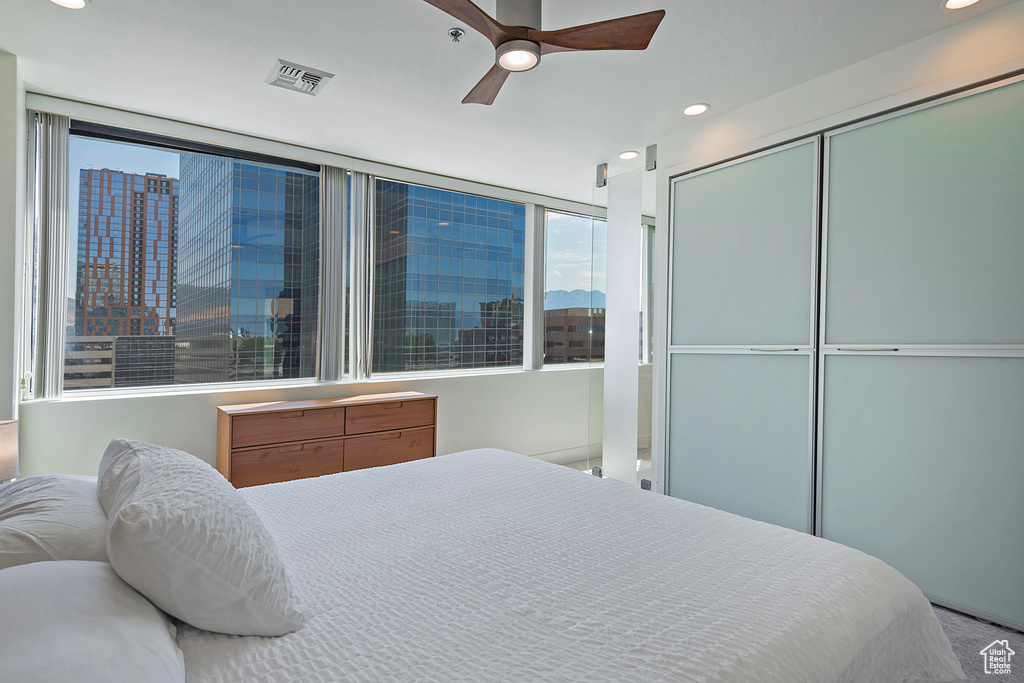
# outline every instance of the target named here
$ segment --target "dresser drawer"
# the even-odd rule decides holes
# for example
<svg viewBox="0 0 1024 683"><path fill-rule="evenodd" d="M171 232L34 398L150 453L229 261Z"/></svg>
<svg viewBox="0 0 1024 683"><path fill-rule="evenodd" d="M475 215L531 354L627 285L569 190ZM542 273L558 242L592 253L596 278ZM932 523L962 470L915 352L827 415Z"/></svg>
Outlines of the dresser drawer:
<svg viewBox="0 0 1024 683"><path fill-rule="evenodd" d="M306 440L345 435L345 407L319 409L275 411L248 415L233 415L231 426L231 449L295 441L297 437Z"/></svg>
<svg viewBox="0 0 1024 683"><path fill-rule="evenodd" d="M346 434L350 435L431 425L434 425L435 407L435 400L409 400L353 406L346 408Z"/></svg>
<svg viewBox="0 0 1024 683"><path fill-rule="evenodd" d="M232 452L231 475L232 484L237 488L318 476L342 472L344 467L345 439L335 439L326 441L285 445L277 447Z"/></svg>
<svg viewBox="0 0 1024 683"><path fill-rule="evenodd" d="M434 427L427 427L358 437L346 439L345 466L346 471L395 464L434 456Z"/></svg>

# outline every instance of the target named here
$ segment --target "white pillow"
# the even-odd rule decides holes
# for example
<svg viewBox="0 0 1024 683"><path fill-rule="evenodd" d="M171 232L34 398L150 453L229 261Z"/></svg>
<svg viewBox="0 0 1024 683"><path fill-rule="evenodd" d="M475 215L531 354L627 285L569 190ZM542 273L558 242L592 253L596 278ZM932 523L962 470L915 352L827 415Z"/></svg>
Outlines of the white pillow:
<svg viewBox="0 0 1024 683"><path fill-rule="evenodd" d="M96 479L92 477L56 474L31 476L5 485L0 485L0 569L28 563L53 560L74 560L107 561L106 543L107 519L97 497Z"/></svg>
<svg viewBox="0 0 1024 683"><path fill-rule="evenodd" d="M185 667L182 653L175 643L175 628L168 618L118 577L109 564L104 562L60 561L17 566L0 571L0 603L3 607L3 616L0 620L0 679L22 683L140 683L185 683Z"/></svg>
<svg viewBox="0 0 1024 683"><path fill-rule="evenodd" d="M107 546L110 561L120 577L168 613L202 629L240 635L280 635L297 629L303 619L275 545L261 520L226 479L205 462L184 452L135 441L115 439L108 446L99 467L98 495L109 519Z"/></svg>

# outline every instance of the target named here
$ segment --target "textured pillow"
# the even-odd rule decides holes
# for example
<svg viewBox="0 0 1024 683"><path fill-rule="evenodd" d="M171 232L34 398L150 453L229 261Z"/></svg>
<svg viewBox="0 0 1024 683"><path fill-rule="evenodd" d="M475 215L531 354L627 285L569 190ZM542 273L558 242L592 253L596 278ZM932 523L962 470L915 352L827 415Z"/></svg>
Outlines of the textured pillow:
<svg viewBox="0 0 1024 683"><path fill-rule="evenodd" d="M71 475L37 475L0 486L0 569L23 564L53 560L74 560L107 561L106 543L107 519L97 497L96 478Z"/></svg>
<svg viewBox="0 0 1024 683"><path fill-rule="evenodd" d="M16 566L0 571L0 603L4 612L0 622L0 679L22 683L51 683L63 681L83 683L185 683L184 657L175 642L175 628L166 616L118 577L109 564L104 562L65 561Z"/></svg>
<svg viewBox="0 0 1024 683"><path fill-rule="evenodd" d="M201 629L241 635L280 635L295 630L303 620L277 549L261 520L226 479L208 464L187 453L140 442L116 439L109 444L99 466L98 497L109 518L107 544L110 561L119 576L166 612Z"/></svg>

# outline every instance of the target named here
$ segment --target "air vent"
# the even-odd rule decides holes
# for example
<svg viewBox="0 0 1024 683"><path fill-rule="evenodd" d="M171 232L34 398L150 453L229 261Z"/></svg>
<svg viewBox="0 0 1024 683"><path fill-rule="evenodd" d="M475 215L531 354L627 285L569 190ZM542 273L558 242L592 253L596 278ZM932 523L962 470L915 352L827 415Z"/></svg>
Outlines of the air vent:
<svg viewBox="0 0 1024 683"><path fill-rule="evenodd" d="M325 85L335 75L326 72L279 59L265 81L269 84L310 95L318 95Z"/></svg>

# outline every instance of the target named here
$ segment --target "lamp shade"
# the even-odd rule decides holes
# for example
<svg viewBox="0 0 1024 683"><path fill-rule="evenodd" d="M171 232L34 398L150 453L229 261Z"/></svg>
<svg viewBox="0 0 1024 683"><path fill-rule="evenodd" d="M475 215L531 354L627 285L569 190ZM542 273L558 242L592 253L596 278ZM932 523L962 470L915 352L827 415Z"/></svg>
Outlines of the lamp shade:
<svg viewBox="0 0 1024 683"><path fill-rule="evenodd" d="M17 420L0 421L0 481L16 478L19 474L19 457Z"/></svg>

